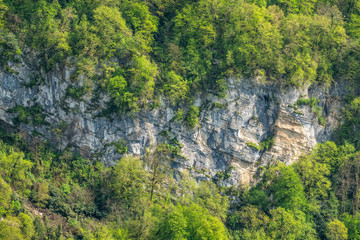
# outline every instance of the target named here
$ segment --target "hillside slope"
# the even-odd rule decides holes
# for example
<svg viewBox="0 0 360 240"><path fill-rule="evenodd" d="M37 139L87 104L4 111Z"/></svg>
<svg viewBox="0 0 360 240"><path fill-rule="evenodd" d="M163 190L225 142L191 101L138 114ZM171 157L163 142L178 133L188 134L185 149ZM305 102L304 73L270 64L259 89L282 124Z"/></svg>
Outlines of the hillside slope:
<svg viewBox="0 0 360 240"><path fill-rule="evenodd" d="M258 167L265 166L273 160L279 160L288 164L294 162L302 154L308 153L316 144L330 139L333 130L337 127L340 116L340 111L346 91L340 87L326 88L320 86L302 90L295 88L279 89L278 86L249 80L231 79L224 99L209 94L197 95L194 104L200 109L199 122L194 129L188 128L185 120L175 120L175 110L164 98L159 108L144 110L139 113L120 116L114 113L104 117L99 116L107 109L106 95L94 96L85 93L81 98L75 99L67 92L72 86L69 76L71 72L67 69L60 72L45 74L43 83L39 86L27 87L36 72L23 65L19 68L13 67L18 74L1 73L0 78L0 90L1 120L19 130L53 143L56 148L62 150L71 147L84 157L98 159L107 164L112 164L124 154L143 156L148 148L153 150L156 145L162 143L172 144L180 150L174 167L179 171L184 168L192 171L197 178L212 177L219 171L223 171L233 166L232 176L228 181L228 185L249 184ZM297 104L303 99L316 99L315 106ZM261 149L259 145L267 139L272 142L268 149ZM119 152L113 144L120 142L127 151ZM38 108L36 117L32 110ZM314 107L321 109L315 113ZM324 119L322 125L318 119ZM37 116L41 121L35 122Z"/></svg>

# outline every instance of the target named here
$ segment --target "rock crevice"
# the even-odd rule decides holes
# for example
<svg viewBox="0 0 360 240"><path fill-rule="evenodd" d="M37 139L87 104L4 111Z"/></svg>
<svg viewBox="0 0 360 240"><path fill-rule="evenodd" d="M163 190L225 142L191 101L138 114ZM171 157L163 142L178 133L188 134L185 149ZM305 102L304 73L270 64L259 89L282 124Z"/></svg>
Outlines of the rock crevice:
<svg viewBox="0 0 360 240"><path fill-rule="evenodd" d="M303 89L289 88L284 91L275 85L258 84L250 81L230 79L226 98L220 99L210 94L198 96L195 102L201 109L199 126L192 130L187 129L185 124L172 121L175 109L170 108L164 101L160 108L139 113L134 116L123 116L110 119L103 117L96 117L106 104L108 97L104 95L100 97L95 106L89 97L79 102L65 97L67 87L71 83L69 69L59 73L48 74L47 79L43 85L28 88L23 85L31 80L32 72L25 66L17 66L18 75L12 75L5 73L0 73L0 120L9 125L15 125L16 113L9 113L8 110L18 105L28 107L37 104L42 106L48 125L34 125L22 123L16 127L22 131L32 134L35 130L41 137L59 145L60 150L70 146L75 147L85 157L98 156L104 163L112 164L122 156L113 148L108 147L110 143L122 140L126 141L129 154L140 155L145 154L145 149L164 140L160 133L168 130L183 146L181 153L184 157L176 166L176 170L189 169L195 169L203 171L193 171L194 176L200 178L213 176L219 171L223 171L233 166L231 177L223 184L227 185L246 184L251 183L253 175L258 167L274 160L278 160L289 164L295 161L300 155L309 151L316 143L325 141L330 138L333 129L337 126L341 103L339 94L342 90L334 87L326 91L316 87ZM315 97L319 99L319 104L323 109L326 122L326 126L319 125L317 118L308 106L300 106L301 114L290 107L301 97ZM274 144L270 150L256 150L247 143L260 145L268 136L273 136ZM64 123L65 129L61 132L61 136L57 136L53 130L58 127L60 123ZM219 108L213 103L219 103L224 107Z"/></svg>

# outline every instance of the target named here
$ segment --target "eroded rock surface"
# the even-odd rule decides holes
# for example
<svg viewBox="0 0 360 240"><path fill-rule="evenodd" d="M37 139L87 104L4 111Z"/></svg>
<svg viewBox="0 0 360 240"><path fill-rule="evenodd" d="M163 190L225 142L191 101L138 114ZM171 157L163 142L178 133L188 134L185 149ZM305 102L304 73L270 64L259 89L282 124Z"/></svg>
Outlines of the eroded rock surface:
<svg viewBox="0 0 360 240"><path fill-rule="evenodd" d="M174 111L164 101L160 108L141 112L133 116L115 117L111 119L96 116L106 107L107 96L102 95L95 100L88 96L79 102L64 96L70 81L71 70L66 70L46 75L41 86L26 87L34 74L26 65L16 66L17 75L4 73L0 73L0 118L4 123L13 125L17 114L6 112L17 105L26 106L40 105L49 125L36 126L22 123L16 127L23 131L40 136L50 141L59 148L74 147L85 157L97 157L107 164L112 164L122 156L110 144L120 140L127 141L128 154L143 155L146 149L164 141L163 131L167 131L171 138L175 137L183 146L181 153L185 158L180 158L173 164L176 170L190 169L197 178L213 177L218 171L225 171L232 165L231 177L222 183L228 185L247 184L252 182L252 178L258 167L278 159L288 164L295 162L299 155L309 151L316 143L325 141L330 138L332 131L337 125L340 113L342 89L337 86L327 90L319 88L290 89L282 90L279 86L262 84L244 80L229 79L229 88L225 99L219 99L214 95L198 96L195 103L200 109L200 125L190 131L185 124L173 121ZM319 126L318 119L309 106L300 106L296 112L292 106L299 98L315 97L319 99L327 126ZM257 150L248 143L259 144L268 137L274 138L274 146L269 150ZM61 124L64 126L60 133L53 130Z"/></svg>

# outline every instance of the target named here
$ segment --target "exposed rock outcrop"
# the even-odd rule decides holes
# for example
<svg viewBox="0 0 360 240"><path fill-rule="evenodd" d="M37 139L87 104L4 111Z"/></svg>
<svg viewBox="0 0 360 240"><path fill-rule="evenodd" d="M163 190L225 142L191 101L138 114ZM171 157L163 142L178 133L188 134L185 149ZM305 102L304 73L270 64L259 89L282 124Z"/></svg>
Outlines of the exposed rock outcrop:
<svg viewBox="0 0 360 240"><path fill-rule="evenodd" d="M185 158L179 158L173 167L180 171L185 168L192 169L192 173L199 178L213 176L219 171L223 171L232 166L231 177L224 181L225 185L249 184L258 167L276 159L291 164L300 155L307 152L318 142L322 142L330 138L332 130L336 127L339 117L341 103L339 96L342 89L334 86L329 90L324 90L319 87L299 89L291 88L284 90L275 85L270 85L243 80L230 79L226 98L220 99L213 95L197 96L195 103L200 109L200 125L192 130L187 129L185 124L173 121L174 110L163 101L160 108L141 112L133 116L124 116L111 119L96 116L105 108L108 99L104 94L95 100L88 96L79 102L64 96L70 80L71 71L67 70L47 75L44 82L39 86L27 87L34 74L26 65L15 66L17 74L0 73L0 118L5 124L15 125L14 120L17 114L6 111L18 105L25 106L40 105L48 125L20 124L18 128L31 134L35 132L43 138L52 142L62 149L71 146L77 148L84 157L100 157L104 163L111 164L122 156L109 144L125 139L129 154L141 155L145 153L145 149L165 140L161 133L165 131L180 142L183 146L181 153ZM326 122L325 126L321 125L309 106L301 106L296 112L292 106L300 97L315 97L319 99ZM270 150L257 150L251 144L258 145L271 136L275 142Z"/></svg>

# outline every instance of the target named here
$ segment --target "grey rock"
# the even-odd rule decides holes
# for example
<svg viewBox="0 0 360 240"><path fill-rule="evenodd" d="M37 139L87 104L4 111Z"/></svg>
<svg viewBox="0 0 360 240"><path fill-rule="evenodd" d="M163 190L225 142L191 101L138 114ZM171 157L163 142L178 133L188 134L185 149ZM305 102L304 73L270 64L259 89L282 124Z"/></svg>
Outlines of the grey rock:
<svg viewBox="0 0 360 240"><path fill-rule="evenodd" d="M33 73L26 65L14 66L19 75L0 73L0 120L12 126L16 114L5 112L17 105L28 106L39 103L42 107L50 126L35 126L22 124L17 128L30 134L35 131L40 132L43 139L48 140L61 149L71 146L78 150L85 157L97 157L107 164L114 164L121 156L110 144L121 139L126 141L129 154L143 155L148 148L165 140L160 134L165 129L183 145L181 153L184 157L175 161L174 168L180 172L187 168L198 179L214 176L218 171L224 171L233 165L230 178L222 182L226 186L254 183L253 176L259 167L276 160L291 164L302 154L309 152L318 143L330 139L332 131L338 124L342 102L340 96L346 95L342 86L334 86L328 89L317 87L299 89L291 88L284 90L277 85L264 84L248 80L229 79L229 86L226 99L219 99L211 94L195 96L195 105L200 107L200 124L193 130L187 129L184 123L172 122L175 112L163 99L159 109L142 111L134 115L115 116L111 119L95 116L105 107L109 97L102 94L97 102L91 102L91 96L85 96L83 101L79 102L65 97L66 89L70 83L71 68L46 75L44 84L29 89L23 85L28 83ZM309 106L301 106L299 110L304 114L298 114L289 106L295 103L301 96L318 98L323 109L323 114L327 123L325 127L320 125ZM268 151L259 151L250 147L248 143L259 144L269 136L273 136L276 144ZM63 120L67 125L60 138L52 132ZM227 108L214 108L214 102L220 103ZM62 108L67 105L68 111Z"/></svg>

